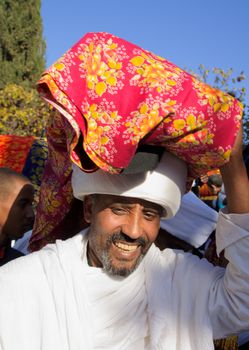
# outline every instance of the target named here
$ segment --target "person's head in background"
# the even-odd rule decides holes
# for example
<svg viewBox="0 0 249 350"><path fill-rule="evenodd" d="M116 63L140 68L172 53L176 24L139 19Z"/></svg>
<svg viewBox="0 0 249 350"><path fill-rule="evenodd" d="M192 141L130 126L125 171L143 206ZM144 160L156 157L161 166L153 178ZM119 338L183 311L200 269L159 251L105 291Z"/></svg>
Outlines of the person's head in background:
<svg viewBox="0 0 249 350"><path fill-rule="evenodd" d="M217 194L221 191L222 183L222 178L220 174L213 174L209 176L208 179L207 183L209 187L212 194L215 195L219 195Z"/></svg>
<svg viewBox="0 0 249 350"><path fill-rule="evenodd" d="M34 221L34 213L32 205L34 197L34 188L30 181L22 175L8 168L0 168L0 248L9 245L11 241L21 238L28 230L32 229Z"/></svg>

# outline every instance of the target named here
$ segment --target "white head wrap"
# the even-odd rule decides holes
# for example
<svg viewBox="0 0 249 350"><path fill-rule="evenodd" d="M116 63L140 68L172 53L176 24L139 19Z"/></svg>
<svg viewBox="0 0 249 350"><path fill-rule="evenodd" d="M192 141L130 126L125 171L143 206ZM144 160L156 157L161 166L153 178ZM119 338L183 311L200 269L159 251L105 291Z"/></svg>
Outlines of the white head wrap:
<svg viewBox="0 0 249 350"><path fill-rule="evenodd" d="M101 170L100 169L93 173L85 173L73 164L72 185L74 196L80 200L84 200L84 196L87 195L96 193L138 198L155 203L161 206L165 209L165 217L169 218L175 215L180 206L181 198L185 192L186 184L187 168L185 162L165 151L155 170L134 174L110 174Z"/></svg>

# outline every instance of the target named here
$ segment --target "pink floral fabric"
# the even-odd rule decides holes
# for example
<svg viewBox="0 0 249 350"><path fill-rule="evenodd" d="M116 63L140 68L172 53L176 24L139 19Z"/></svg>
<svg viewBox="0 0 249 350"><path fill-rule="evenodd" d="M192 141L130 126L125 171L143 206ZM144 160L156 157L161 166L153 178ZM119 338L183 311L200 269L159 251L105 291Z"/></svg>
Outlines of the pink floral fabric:
<svg viewBox="0 0 249 350"><path fill-rule="evenodd" d="M69 210L72 199L70 180L71 169L70 160L86 171L90 172L100 168L111 173L118 173L128 166L139 145L145 144L160 145L187 162L189 171L188 186L194 178L213 168L219 167L229 160L230 153L242 118L242 105L230 95L206 85L172 63L116 36L106 33L88 33L63 56L45 72L38 83L38 90L45 99L54 106L58 113L53 112L47 128L47 133L50 155L42 187L41 200L31 244L32 249L37 249L53 236L53 231Z"/></svg>

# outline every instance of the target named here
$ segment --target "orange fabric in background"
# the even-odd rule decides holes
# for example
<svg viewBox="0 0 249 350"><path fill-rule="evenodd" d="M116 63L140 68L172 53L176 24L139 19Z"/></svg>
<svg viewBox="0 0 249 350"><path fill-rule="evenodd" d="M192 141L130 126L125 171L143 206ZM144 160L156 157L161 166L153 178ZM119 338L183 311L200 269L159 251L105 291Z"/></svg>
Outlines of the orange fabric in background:
<svg viewBox="0 0 249 350"><path fill-rule="evenodd" d="M211 190L207 183L204 184L199 187L199 189L200 199L203 200L213 200L217 199L218 195L216 195L212 193L211 194Z"/></svg>
<svg viewBox="0 0 249 350"><path fill-rule="evenodd" d="M208 176L213 175L220 175L221 173L219 169L214 169L207 172L207 174Z"/></svg>
<svg viewBox="0 0 249 350"><path fill-rule="evenodd" d="M27 136L5 135L0 135L0 167L6 167L16 171L16 172L21 173L28 155L30 148L34 141L35 137L31 136Z"/></svg>

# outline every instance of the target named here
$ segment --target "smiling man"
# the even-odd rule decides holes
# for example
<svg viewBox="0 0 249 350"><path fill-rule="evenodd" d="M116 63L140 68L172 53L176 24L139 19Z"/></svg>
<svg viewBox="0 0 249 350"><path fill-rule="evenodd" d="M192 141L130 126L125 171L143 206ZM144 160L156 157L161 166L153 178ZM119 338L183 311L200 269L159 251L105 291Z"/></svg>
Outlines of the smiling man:
<svg viewBox="0 0 249 350"><path fill-rule="evenodd" d="M249 201L248 180L242 157L241 136L232 153L230 162L221 169L229 201L228 214L220 213L217 228L217 242L219 251L225 248L229 263L226 269L214 267L206 261L189 254L168 249L160 251L154 244L160 225L160 218L170 218L177 212L185 189L187 171L185 162L166 152L159 159L155 168L148 171L113 175L100 170L88 175L73 164L72 186L75 197L84 201L84 217L90 226L71 239L59 241L37 252L6 265L0 270L0 350L77 349L139 349L206 350L213 349L213 338L221 338L249 328L249 277L248 268L249 234L248 221ZM10 333L11 325L15 325L15 338ZM9 312L9 305L13 306L13 312Z"/></svg>
<svg viewBox="0 0 249 350"><path fill-rule="evenodd" d="M142 259L157 236L160 224L160 220L162 209L150 202L123 197L103 195L94 195L85 198L85 218L90 223L92 222L90 230L88 252L88 261L91 266L101 267L110 274L115 275L127 276L134 271Z"/></svg>
<svg viewBox="0 0 249 350"><path fill-rule="evenodd" d="M247 174L242 157L242 132L238 133L242 111L241 105L233 97L207 86L166 60L108 33L88 33L43 75L39 83L39 91L53 107L46 129L49 146L49 154L42 182L34 232L30 245L32 251L67 235L58 231L71 209L74 197L84 202L84 218L89 227L71 238L64 241L60 239L36 252L7 264L0 269L0 350L7 350L193 350L213 350L213 338L222 338L249 328L249 191ZM161 218L172 218L178 210L188 181L210 166L220 167L228 200L227 212L220 212L217 227L217 246L220 253L224 248L229 262L226 269L215 267L193 255L169 249L161 251L155 245ZM141 147L162 147L162 152L141 156Z"/></svg>
<svg viewBox="0 0 249 350"><path fill-rule="evenodd" d="M152 171L131 173L131 169L126 169L126 173L119 175L111 175L100 170L90 175L83 172L77 167L73 165L72 185L75 197L84 201L84 219L90 224L87 256L89 264L96 267L102 267L108 274L113 275L127 276L135 270L157 237L160 226L160 218L173 216L180 206L181 197L185 191L186 173L186 166L184 162L165 151L156 169ZM148 153L146 163L150 165L150 153ZM138 157L134 157L133 165L139 156L137 152ZM179 175L172 176L174 171Z"/></svg>
<svg viewBox="0 0 249 350"><path fill-rule="evenodd" d="M85 219L91 224L89 233L88 256L89 265L97 267L101 267L107 272L112 275L127 276L135 270L156 238L160 225L160 220L163 211L161 207L153 203L139 199L108 195L93 195L85 198Z"/></svg>

